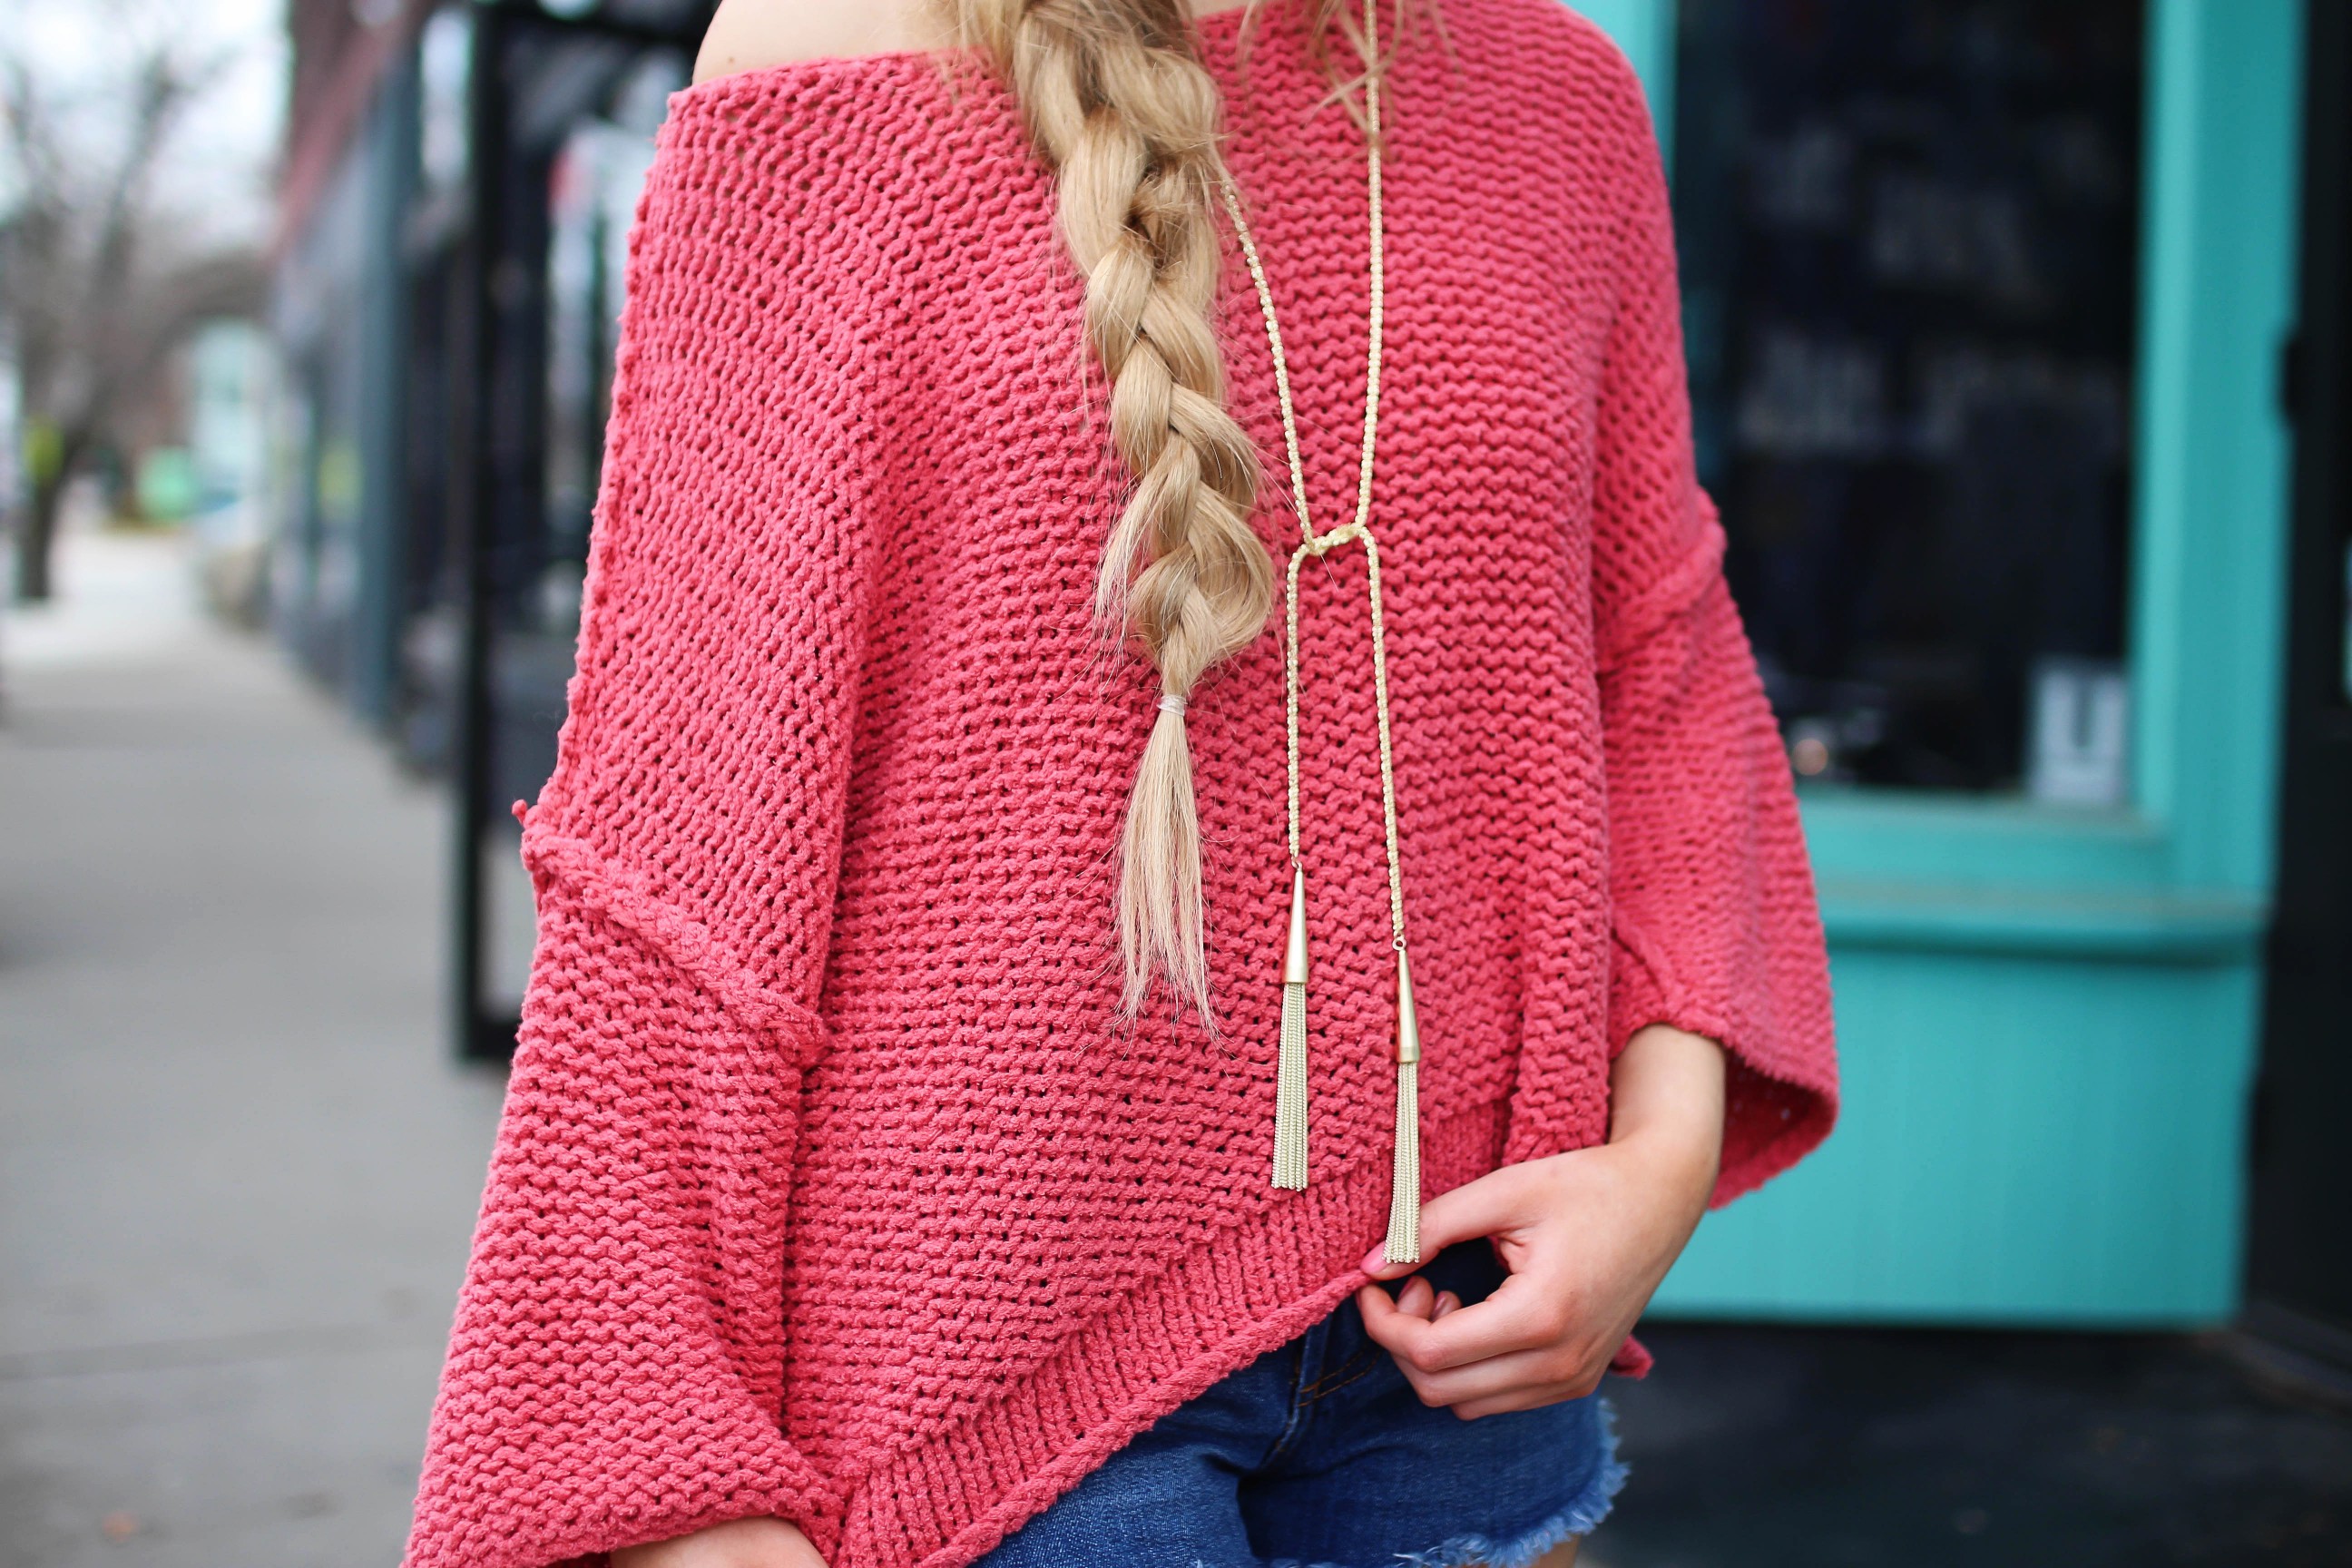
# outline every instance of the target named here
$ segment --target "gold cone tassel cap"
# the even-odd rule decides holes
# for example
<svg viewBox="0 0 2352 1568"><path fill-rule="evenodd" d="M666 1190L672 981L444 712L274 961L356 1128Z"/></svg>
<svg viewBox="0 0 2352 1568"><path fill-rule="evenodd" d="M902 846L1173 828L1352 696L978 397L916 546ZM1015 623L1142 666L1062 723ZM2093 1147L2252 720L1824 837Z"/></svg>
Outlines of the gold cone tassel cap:
<svg viewBox="0 0 2352 1568"><path fill-rule="evenodd" d="M1307 1184L1307 966L1304 868L1295 867L1287 941L1282 977L1284 994L1278 1056L1273 1184L1279 1188L1302 1191Z"/></svg>
<svg viewBox="0 0 2352 1568"><path fill-rule="evenodd" d="M1305 984L1308 977L1308 966L1306 917L1306 895L1303 868L1295 868L1286 956L1282 976L1284 984Z"/></svg>
<svg viewBox="0 0 2352 1568"><path fill-rule="evenodd" d="M1408 954L1401 947L1397 952L1397 991L1395 1033L1396 1058L1402 1065L1417 1064L1422 1055Z"/></svg>

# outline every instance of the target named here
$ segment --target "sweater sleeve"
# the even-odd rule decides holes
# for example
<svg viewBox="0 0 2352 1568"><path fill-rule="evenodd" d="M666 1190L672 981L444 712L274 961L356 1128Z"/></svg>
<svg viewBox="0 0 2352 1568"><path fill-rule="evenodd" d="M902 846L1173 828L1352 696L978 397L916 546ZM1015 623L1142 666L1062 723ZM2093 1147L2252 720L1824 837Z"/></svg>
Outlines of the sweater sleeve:
<svg viewBox="0 0 2352 1568"><path fill-rule="evenodd" d="M869 559L864 486L877 469L869 357L887 269L862 252L877 226L826 218L820 174L745 151L735 118L688 104L667 123L633 232L610 427L592 539L576 665L554 773L525 817L523 851L538 898L538 936L515 1059L428 1437L407 1568L585 1568L617 1549L754 1515L793 1520L826 1552L839 1529L837 1489L784 1434L782 1290L802 1075L825 1046L816 1011L840 858Z"/></svg>
<svg viewBox="0 0 2352 1568"><path fill-rule="evenodd" d="M1793 1163L1826 1136L1835 1116L1837 1084L1825 947L1789 766L1748 638L1721 571L1725 537L1713 502L1696 478L1672 218L1657 142L1628 69L1637 133L1620 256L1618 308L1605 344L1597 416L1592 574L1608 810L1612 937L1608 1027L1612 1058L1642 1026L1659 1022L1714 1039L1728 1052L1728 1094L1718 1205Z"/></svg>
<svg viewBox="0 0 2352 1568"><path fill-rule="evenodd" d="M781 1435L780 1274L794 1130L797 1019L782 1027L748 1027L739 1000L694 979L646 933L625 890L572 884L541 864L539 939L517 1056L432 1426L407 1561L415 1568L532 1568L601 1562L606 1551L757 1514L793 1519L821 1541L833 1508L828 1482Z"/></svg>

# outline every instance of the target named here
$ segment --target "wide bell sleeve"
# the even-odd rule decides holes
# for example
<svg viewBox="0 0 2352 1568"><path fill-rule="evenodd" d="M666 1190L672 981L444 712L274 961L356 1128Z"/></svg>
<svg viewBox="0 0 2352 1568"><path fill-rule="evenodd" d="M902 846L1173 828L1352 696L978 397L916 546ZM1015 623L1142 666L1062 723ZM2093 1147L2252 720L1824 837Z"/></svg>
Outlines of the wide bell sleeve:
<svg viewBox="0 0 2352 1568"><path fill-rule="evenodd" d="M632 236L611 424L591 543L577 660L554 773L525 818L523 852L538 898L538 936L511 1076L433 1416L405 1563L411 1568L531 1568L604 1563L609 1551L754 1515L793 1520L826 1552L840 1531L838 1489L783 1432L782 1290L803 1072L825 1047L816 1005L840 858L867 574L866 487L878 469L870 401L876 299L888 295L888 258L866 255L856 196L759 151L731 116L690 112L667 124Z"/></svg>
<svg viewBox="0 0 2352 1568"><path fill-rule="evenodd" d="M1727 1121L1716 1203L1727 1202L1792 1163L1826 1137L1836 1114L1837 1079L1825 945L1790 769L1751 648L1721 569L1726 537L1713 502L1696 478L1673 226L1658 146L1630 68L1623 73L1639 126L1618 255L1618 305L1605 343L1597 411L1592 559L1596 653L1600 671L1612 921L1608 1027L1612 1057L1648 1024L1666 1024L1717 1041L1728 1054Z"/></svg>

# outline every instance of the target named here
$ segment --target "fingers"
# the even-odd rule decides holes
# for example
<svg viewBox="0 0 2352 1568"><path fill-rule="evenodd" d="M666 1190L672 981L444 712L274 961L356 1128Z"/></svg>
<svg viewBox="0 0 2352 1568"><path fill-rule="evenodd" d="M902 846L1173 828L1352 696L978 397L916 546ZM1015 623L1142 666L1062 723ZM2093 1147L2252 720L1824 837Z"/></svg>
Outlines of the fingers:
<svg viewBox="0 0 2352 1568"><path fill-rule="evenodd" d="M1454 1415L1464 1420L1473 1420L1487 1415L1530 1409L1585 1397L1592 1393L1597 1384L1588 1384L1580 1380L1515 1390L1506 1395L1455 1404L1450 1406Z"/></svg>
<svg viewBox="0 0 2352 1568"><path fill-rule="evenodd" d="M1451 1406L1465 1416L1533 1406L1589 1394L1597 1384L1606 1356L1587 1353L1582 1346L1550 1339L1439 1366L1431 1363L1434 1331L1484 1313L1492 1300L1465 1306L1449 1292L1433 1295L1425 1280L1418 1277L1407 1282L1395 1301L1379 1285L1365 1286L1357 1298L1368 1335L1390 1351L1415 1394L1431 1406Z"/></svg>
<svg viewBox="0 0 2352 1568"><path fill-rule="evenodd" d="M1394 1300L1396 1309L1406 1315L1432 1321L1462 1306L1460 1299L1451 1290L1442 1291L1432 1297L1430 1285L1425 1277L1417 1275L1404 1282Z"/></svg>
<svg viewBox="0 0 2352 1568"><path fill-rule="evenodd" d="M664 1542L618 1549L610 1553L614 1568L825 1568L822 1558L799 1527L779 1518L756 1517L729 1521Z"/></svg>
<svg viewBox="0 0 2352 1568"><path fill-rule="evenodd" d="M1421 1235L1424 1258L1460 1242L1491 1237L1512 1270L1492 1294L1472 1304L1435 1289L1420 1274L1404 1279L1393 1299L1379 1282L1366 1284L1356 1297L1368 1336L1389 1351L1420 1399L1466 1418L1580 1398L1596 1388L1615 1342L1601 1348L1582 1321L1607 1305L1594 1299L1581 1258L1556 1224L1567 1198L1591 1172L1565 1170L1562 1158L1506 1166L1440 1195L1423 1206ZM1399 1279L1416 1265L1386 1263L1377 1247L1361 1266L1374 1281Z"/></svg>
<svg viewBox="0 0 2352 1568"><path fill-rule="evenodd" d="M1394 1300L1397 1310L1402 1314L1423 1321L1430 1321L1434 1316L1434 1300L1431 1287L1426 1278L1417 1275L1404 1282Z"/></svg>
<svg viewBox="0 0 2352 1568"><path fill-rule="evenodd" d="M1603 1367L1601 1359L1568 1346L1553 1346L1535 1351L1514 1352L1447 1372L1428 1374L1400 1362L1400 1369L1423 1404L1457 1411L1516 1408L1523 1398L1530 1405L1584 1394L1597 1388Z"/></svg>
<svg viewBox="0 0 2352 1568"><path fill-rule="evenodd" d="M1366 1285L1357 1296L1368 1334L1410 1369L1433 1373L1500 1356L1557 1344L1568 1330L1567 1315L1523 1275L1513 1275L1485 1300L1471 1305L1456 1305L1440 1317L1424 1309L1407 1311L1378 1285ZM1425 1281L1417 1276L1403 1288L1413 1292L1415 1303L1434 1303Z"/></svg>
<svg viewBox="0 0 2352 1568"><path fill-rule="evenodd" d="M1528 1182L1522 1166L1505 1166L1441 1194L1424 1205L1421 1215L1421 1247L1424 1259L1456 1242L1490 1236L1529 1221ZM1416 1268L1418 1264L1386 1262L1381 1246L1375 1245L1360 1265L1376 1279L1393 1279Z"/></svg>

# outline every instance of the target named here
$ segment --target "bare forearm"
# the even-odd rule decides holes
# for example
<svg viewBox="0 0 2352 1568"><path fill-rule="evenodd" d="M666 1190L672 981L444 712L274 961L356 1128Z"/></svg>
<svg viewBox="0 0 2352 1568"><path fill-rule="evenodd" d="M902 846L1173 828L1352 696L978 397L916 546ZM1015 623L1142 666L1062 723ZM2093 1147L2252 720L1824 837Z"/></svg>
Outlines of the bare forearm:
<svg viewBox="0 0 2352 1568"><path fill-rule="evenodd" d="M1663 1190L1698 1194L1698 1204L1688 1215L1694 1226L1714 1185L1720 1156L1727 1074L1725 1051L1714 1040L1664 1025L1651 1025L1635 1033L1612 1066L1611 1144L1638 1146L1658 1163Z"/></svg>

